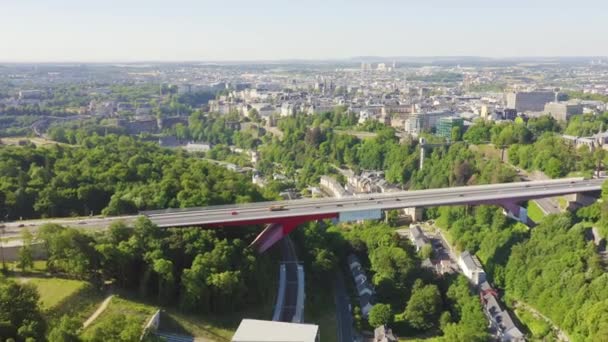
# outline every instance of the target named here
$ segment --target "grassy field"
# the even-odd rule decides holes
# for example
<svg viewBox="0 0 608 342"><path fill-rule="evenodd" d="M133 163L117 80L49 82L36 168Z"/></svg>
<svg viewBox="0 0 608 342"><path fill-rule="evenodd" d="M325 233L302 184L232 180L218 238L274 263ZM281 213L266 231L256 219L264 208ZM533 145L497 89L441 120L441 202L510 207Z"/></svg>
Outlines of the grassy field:
<svg viewBox="0 0 608 342"><path fill-rule="evenodd" d="M54 278L18 278L20 282L25 282L36 286L40 295L40 301L42 309L46 311L51 311L67 299L85 288L89 284L83 281Z"/></svg>
<svg viewBox="0 0 608 342"><path fill-rule="evenodd" d="M104 294L88 284L84 288L67 298L57 306L47 313L51 326L64 315L67 315L77 320L81 323L84 323L89 316L92 315L104 299Z"/></svg>
<svg viewBox="0 0 608 342"><path fill-rule="evenodd" d="M266 320L270 320L272 316L273 304L269 303L268 304L255 307L244 311L221 315L216 314L212 315L190 314L183 313L173 309L167 309L162 312L160 330L167 331L199 337L205 337L217 341L230 341L242 319L246 318Z"/></svg>
<svg viewBox="0 0 608 342"><path fill-rule="evenodd" d="M567 209L568 207L568 200L565 198L561 196L557 198L560 209Z"/></svg>
<svg viewBox="0 0 608 342"><path fill-rule="evenodd" d="M150 317L156 312L157 308L151 305L123 298L117 296L113 297L105 311L86 329L83 331L82 335L86 341L98 325L102 324L106 320L116 314L122 314L129 317L134 317L141 322L142 328Z"/></svg>
<svg viewBox="0 0 608 342"><path fill-rule="evenodd" d="M555 341L555 336L551 329L551 325L543 320L543 319L535 317L532 313L521 309L515 309L515 314L519 320L525 327L529 331L530 337L534 340L551 341Z"/></svg>
<svg viewBox="0 0 608 342"><path fill-rule="evenodd" d="M470 144L472 145L469 145L470 150L481 153L485 158L490 159L495 159L500 160L502 155L502 151L491 144L486 144L476 145ZM507 158L507 154L505 151L505 159Z"/></svg>
<svg viewBox="0 0 608 342"><path fill-rule="evenodd" d="M277 260L279 259L278 250L270 250L271 256L271 265L267 270L267 276L270 280L266 299L263 303L256 305L250 305L244 310L222 314L202 314L181 312L175 307L163 308L159 330L164 332L168 332L205 338L219 342L230 341L242 319L247 318L265 320L271 320L276 299L276 292L278 288L279 265Z"/></svg>
<svg viewBox="0 0 608 342"><path fill-rule="evenodd" d="M543 220L544 216L544 214L538 205L533 201L529 201L528 204L528 217L534 221L535 223L539 223Z"/></svg>
<svg viewBox="0 0 608 342"><path fill-rule="evenodd" d="M83 322L94 312L98 305L102 302L104 297L102 293L91 286L91 284L85 281L58 278L46 277L46 261L42 260L34 261L33 269L25 273L21 273L16 262L8 263L9 270L13 272L13 277L18 281L28 283L35 285L39 292L41 308L44 310L44 314L48 320L50 326L53 326L64 314Z"/></svg>
<svg viewBox="0 0 608 342"><path fill-rule="evenodd" d="M10 145L18 145L20 141L28 141L33 143L38 146L41 146L55 144L67 145L68 144L59 143L52 140L42 138L38 137L5 137L1 139L3 144Z"/></svg>
<svg viewBox="0 0 608 342"><path fill-rule="evenodd" d="M340 134L351 135L356 137L360 139L371 139L376 137L377 135L376 133L363 131L349 130L343 130L337 129L333 131L337 134Z"/></svg>

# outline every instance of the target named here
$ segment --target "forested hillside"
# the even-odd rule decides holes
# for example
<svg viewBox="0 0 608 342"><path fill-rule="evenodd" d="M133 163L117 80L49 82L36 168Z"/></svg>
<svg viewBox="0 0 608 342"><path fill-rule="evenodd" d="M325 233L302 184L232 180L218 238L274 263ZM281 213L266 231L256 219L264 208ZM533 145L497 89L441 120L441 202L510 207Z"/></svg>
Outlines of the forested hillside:
<svg viewBox="0 0 608 342"><path fill-rule="evenodd" d="M513 247L506 268L505 284L508 298L523 301L531 305L548 317L568 333L572 341L600 341L608 335L608 275L602 267L594 245L585 240L585 226L573 223L567 215L548 216L541 224L533 229L529 240Z"/></svg>
<svg viewBox="0 0 608 342"><path fill-rule="evenodd" d="M53 145L45 147L25 146L0 146L0 206L2 214L10 219L81 215L98 214L102 213L110 215L134 213L139 210L175 207L187 207L263 200L263 196L246 176L227 171L223 168L189 156L185 152L169 150L125 136L108 135L104 137L94 135L84 139L77 145Z"/></svg>
<svg viewBox="0 0 608 342"><path fill-rule="evenodd" d="M142 217L137 220L132 228L119 222L112 225L107 231L87 232L54 224L48 224L41 227L35 237L42 243L48 256L46 263L47 277L54 276L87 280L97 289L110 282L121 293L130 293L146 301L184 312L199 314L226 314L264 304L276 292L276 264L271 259L271 253L259 255L246 246L254 238L256 231L243 228L237 231L223 230L204 230L197 228L161 229ZM46 334L50 336L73 336L68 341L132 341L111 326L102 326L78 339L81 322L72 323L75 317L65 315L60 322L42 314L38 302L38 295L34 286L19 284L0 275L0 339L12 337L20 341L29 336L41 341ZM21 254L22 258L21 267L23 271L31 270L31 250L27 247ZM125 330L134 331L138 338L141 333L141 323L136 320L126 322Z"/></svg>
<svg viewBox="0 0 608 342"><path fill-rule="evenodd" d="M423 170L418 170L419 166L420 147L416 141L398 142L393 128L386 127L377 131L376 137L362 140L354 136L335 132L332 127L341 120L341 114L324 113L316 116L289 118L282 119L278 124L284 134L283 139L274 138L260 147L262 161L258 167L263 174L272 175L278 165L287 175L293 175L299 187L304 187L312 183L316 183L321 175L336 172L332 166L345 166L356 171L365 170L384 170L387 181L417 189L511 181L515 178L515 171L496 160L484 160L480 155L469 150L468 145L462 142L435 148L428 150L428 157Z"/></svg>

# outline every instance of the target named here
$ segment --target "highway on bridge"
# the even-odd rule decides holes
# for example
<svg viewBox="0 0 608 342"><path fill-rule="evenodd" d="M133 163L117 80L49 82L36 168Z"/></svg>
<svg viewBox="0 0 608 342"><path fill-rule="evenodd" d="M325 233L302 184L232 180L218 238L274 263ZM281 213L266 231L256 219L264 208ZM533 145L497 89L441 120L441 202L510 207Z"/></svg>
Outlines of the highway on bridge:
<svg viewBox="0 0 608 342"><path fill-rule="evenodd" d="M287 201L263 202L235 205L212 206L199 208L177 209L143 212L153 222L161 227L171 227L201 225L213 226L266 223L275 222L290 218L315 215L330 217L339 213L373 210L386 210L413 207L423 207L447 205L478 204L498 204L506 202L516 202L539 198L601 190L601 185L605 179L591 179L572 178L567 179L469 186L423 190L368 194L337 198L304 199ZM273 207L280 206L282 210L269 210Z"/></svg>
<svg viewBox="0 0 608 342"><path fill-rule="evenodd" d="M262 202L181 209L171 209L141 212L153 222L161 227L206 226L220 226L273 223L300 217L315 219L336 217L341 213L371 210L386 210L413 207L428 207L446 205L515 203L533 199L601 190L601 185L607 178L583 180L581 177L555 180L521 182L446 188L424 190L366 194L340 198L326 198L268 202ZM112 222L123 221L129 225L138 216L62 218L18 221L4 223L5 233L4 237L18 237L22 227L27 227L34 231L44 223L55 223L79 228L100 229L109 226ZM270 206L282 206L283 210L269 211Z"/></svg>

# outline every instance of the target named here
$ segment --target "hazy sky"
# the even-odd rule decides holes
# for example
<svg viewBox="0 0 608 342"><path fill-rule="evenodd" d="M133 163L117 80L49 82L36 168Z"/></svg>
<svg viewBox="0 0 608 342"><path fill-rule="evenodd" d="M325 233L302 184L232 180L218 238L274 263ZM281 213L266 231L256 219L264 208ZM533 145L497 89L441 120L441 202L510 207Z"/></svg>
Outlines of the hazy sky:
<svg viewBox="0 0 608 342"><path fill-rule="evenodd" d="M269 60L295 58L310 59L341 58L366 55L383 56L456 56L467 55L499 57L518 56L608 56L608 0L600 0L306 0L4 0L0 0L0 61L81 61L196 60Z"/></svg>

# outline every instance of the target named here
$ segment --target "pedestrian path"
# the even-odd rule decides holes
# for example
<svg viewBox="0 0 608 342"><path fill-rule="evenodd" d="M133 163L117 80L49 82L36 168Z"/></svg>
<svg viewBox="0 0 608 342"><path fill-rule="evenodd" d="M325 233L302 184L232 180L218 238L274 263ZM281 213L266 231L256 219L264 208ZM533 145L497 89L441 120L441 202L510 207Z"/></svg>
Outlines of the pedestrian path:
<svg viewBox="0 0 608 342"><path fill-rule="evenodd" d="M104 299L104 300L97 309L83 324L83 329L85 329L94 322L97 317L103 313L109 304L111 300L113 297L113 295L109 295L109 296Z"/></svg>

